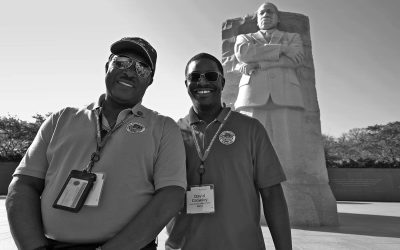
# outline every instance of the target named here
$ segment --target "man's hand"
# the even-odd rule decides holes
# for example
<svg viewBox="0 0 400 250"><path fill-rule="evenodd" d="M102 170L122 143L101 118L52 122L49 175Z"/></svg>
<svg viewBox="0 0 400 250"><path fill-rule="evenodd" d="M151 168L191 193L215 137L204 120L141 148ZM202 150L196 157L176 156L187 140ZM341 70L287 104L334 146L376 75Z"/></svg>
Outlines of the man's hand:
<svg viewBox="0 0 400 250"><path fill-rule="evenodd" d="M297 48L289 46L287 42L285 40L282 44L281 49L281 53L285 54L287 56L296 63L299 64L303 61L305 56L304 55L302 51Z"/></svg>
<svg viewBox="0 0 400 250"><path fill-rule="evenodd" d="M242 74L249 75L250 75L260 68L259 64L257 63L251 63L247 64L243 63L240 67L239 70Z"/></svg>
<svg viewBox="0 0 400 250"><path fill-rule="evenodd" d="M165 245L165 250L181 250L181 248L174 248L166 244Z"/></svg>
<svg viewBox="0 0 400 250"><path fill-rule="evenodd" d="M171 239L171 235L172 231L170 232L167 231L169 235L169 238L166 240L165 245L165 250L181 250L183 244L181 239L179 244L177 241ZM179 232L177 233L177 227L175 226L178 226L178 232L180 230L179 229L185 229L186 232L186 223L182 223L180 224L181 226L183 225L185 227L179 227L180 226L176 224L176 217L170 221L173 221L173 225L174 224L172 229L176 231L174 233L174 236L180 235L178 236L182 236Z"/></svg>

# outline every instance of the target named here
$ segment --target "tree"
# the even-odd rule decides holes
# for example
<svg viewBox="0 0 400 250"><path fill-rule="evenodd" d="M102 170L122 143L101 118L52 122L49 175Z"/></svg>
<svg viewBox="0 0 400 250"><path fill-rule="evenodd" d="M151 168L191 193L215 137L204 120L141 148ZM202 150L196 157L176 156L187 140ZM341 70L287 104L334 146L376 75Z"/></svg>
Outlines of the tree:
<svg viewBox="0 0 400 250"><path fill-rule="evenodd" d="M323 140L323 144L325 156L326 163L327 167L334 167L336 164L336 162L341 160L342 158L342 154L339 152L340 150L339 144L336 139L332 136L322 134Z"/></svg>
<svg viewBox="0 0 400 250"><path fill-rule="evenodd" d="M38 114L32 117L36 120L33 122L29 122L21 120L15 116L8 115L7 117L0 117L0 160L11 161L16 161L21 160L26 151L32 142L35 136L41 125L44 121L50 114L46 114L45 116Z"/></svg>
<svg viewBox="0 0 400 250"><path fill-rule="evenodd" d="M396 161L400 161L400 121L396 122L392 122L385 125L378 125L370 126L366 128L368 140L369 143L365 145L365 149L370 151L375 156L373 157L381 161L390 161L394 162Z"/></svg>
<svg viewBox="0 0 400 250"><path fill-rule="evenodd" d="M338 138L325 135L323 136L327 165L329 167L341 166L356 167L400 167L400 122L392 122L385 125L376 125L365 128L358 128L352 129Z"/></svg>

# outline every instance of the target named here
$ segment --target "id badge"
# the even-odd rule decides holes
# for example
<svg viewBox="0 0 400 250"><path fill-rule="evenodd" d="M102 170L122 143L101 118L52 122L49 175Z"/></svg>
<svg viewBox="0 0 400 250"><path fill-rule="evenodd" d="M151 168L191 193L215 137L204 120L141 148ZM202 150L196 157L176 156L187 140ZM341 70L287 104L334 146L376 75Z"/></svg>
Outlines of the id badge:
<svg viewBox="0 0 400 250"><path fill-rule="evenodd" d="M86 200L84 204L86 206L98 206L100 201L101 194L102 192L105 179L105 174L103 173L95 173L96 175L96 180L93 185L93 187Z"/></svg>
<svg viewBox="0 0 400 250"><path fill-rule="evenodd" d="M202 214L213 213L215 212L214 193L214 185L210 184L211 185L192 186L189 191L186 192L186 194L187 214Z"/></svg>
<svg viewBox="0 0 400 250"><path fill-rule="evenodd" d="M93 184L96 180L96 174L92 173L75 170L72 170L61 190L58 196L53 204L53 207L56 208L65 210L77 213L82 207L85 202L88 195L92 188Z"/></svg>

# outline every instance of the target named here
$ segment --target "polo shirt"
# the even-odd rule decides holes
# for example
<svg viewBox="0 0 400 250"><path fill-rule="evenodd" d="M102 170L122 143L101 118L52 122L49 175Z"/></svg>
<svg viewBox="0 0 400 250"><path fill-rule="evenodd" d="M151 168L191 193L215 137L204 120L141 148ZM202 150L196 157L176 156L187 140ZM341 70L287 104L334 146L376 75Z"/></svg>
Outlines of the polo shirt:
<svg viewBox="0 0 400 250"><path fill-rule="evenodd" d="M96 150L96 117L95 112L102 100L98 102L81 109L68 107L52 115L44 122L34 140L14 174L27 175L45 179L45 186L41 199L42 218L46 236L52 239L65 242L76 243L102 242L111 238L123 228L150 201L157 190L164 187L173 185L182 187L186 189L186 179L184 147L178 126L171 118L163 116L138 104L128 112L123 110L126 122L113 133L100 153L100 160L94 164L93 172L100 172L106 175L99 206L85 206L77 213L52 208L54 202L71 170L84 170L89 162L91 154Z"/></svg>
<svg viewBox="0 0 400 250"><path fill-rule="evenodd" d="M183 249L192 250L219 250L223 249L238 250L249 249L254 250L265 249L264 241L260 225L260 201L259 190L280 183L286 179L280 163L265 129L257 120L232 111L216 138L208 156L204 163L205 171L203 178L203 184L214 184L215 214L194 214L188 215L184 212L176 217L175 226L185 224ZM188 116L178 121L184 141L187 161L187 177L188 185L198 185L200 180L198 172L198 168L201 162L197 152L191 129L193 127L202 152L207 148L218 128L223 121L230 109L225 107L213 122L208 125L203 121L199 120L192 108ZM172 233L171 238L174 239L176 235Z"/></svg>

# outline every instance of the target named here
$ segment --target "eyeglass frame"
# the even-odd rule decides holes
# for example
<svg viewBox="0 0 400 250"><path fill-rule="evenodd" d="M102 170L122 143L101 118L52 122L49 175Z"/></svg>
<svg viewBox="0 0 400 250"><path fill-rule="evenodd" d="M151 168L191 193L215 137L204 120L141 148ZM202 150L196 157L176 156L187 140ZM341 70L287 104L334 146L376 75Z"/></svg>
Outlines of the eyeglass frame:
<svg viewBox="0 0 400 250"><path fill-rule="evenodd" d="M115 67L120 70L132 70L134 69L129 69L135 62L135 66L134 70L139 77L143 79L147 79L149 76L153 74L153 71L150 65L145 62L139 60L126 55L121 55L111 54L109 58L109 62ZM115 65L114 61L116 61L113 59L118 57L122 57L129 58L132 62L128 65L130 66L124 67L122 68ZM147 76L142 76L138 68L140 67L144 68L148 68L148 72L149 72ZM146 65L145 67L141 66L143 65ZM140 65L141 63L142 65ZM139 66L138 65L139 63Z"/></svg>
<svg viewBox="0 0 400 250"><path fill-rule="evenodd" d="M192 72L186 75L185 77L187 81L192 82L200 82L200 81L202 78L207 81L210 82L215 82L219 80L221 76L222 79L224 79L224 77L220 72L216 71L209 71L202 73L196 72ZM206 74L208 73L217 73L218 76L216 80L212 81L207 79L205 75ZM188 79L188 76L194 73L195 73L196 73L200 75L199 80L197 81L193 81Z"/></svg>

